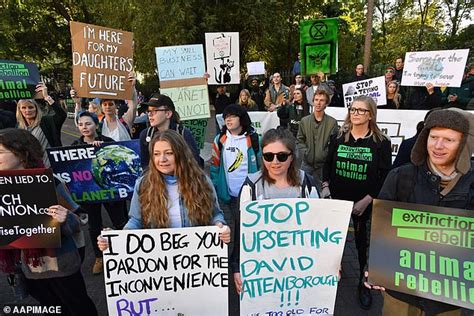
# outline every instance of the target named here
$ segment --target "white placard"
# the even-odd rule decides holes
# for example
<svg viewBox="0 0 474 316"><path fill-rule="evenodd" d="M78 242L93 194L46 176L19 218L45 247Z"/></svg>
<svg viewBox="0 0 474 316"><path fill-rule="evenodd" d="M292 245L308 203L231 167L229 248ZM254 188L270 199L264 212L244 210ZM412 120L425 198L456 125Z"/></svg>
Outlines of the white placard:
<svg viewBox="0 0 474 316"><path fill-rule="evenodd" d="M349 201L322 199L279 199L250 201L246 199L241 204L241 227L240 270L242 278L242 293L240 297L241 315L333 315L339 277L338 273L342 258L347 231L353 203ZM249 194L247 189L243 194Z"/></svg>
<svg viewBox="0 0 474 316"><path fill-rule="evenodd" d="M265 74L265 65L264 61L258 61L256 62L248 62L247 65L247 71L248 75L258 75Z"/></svg>
<svg viewBox="0 0 474 316"><path fill-rule="evenodd" d="M377 77L359 81L345 84L343 84L343 91L344 103L346 107L349 107L357 96L363 95L372 97L378 106L387 105L386 92L385 79L382 75L381 77Z"/></svg>
<svg viewBox="0 0 474 316"><path fill-rule="evenodd" d="M266 112L250 111L248 113L252 123L252 125L257 133L261 136L268 130L274 128L278 127L280 125L280 121L277 115L277 112ZM221 129L225 124L222 114L217 114L216 119Z"/></svg>
<svg viewBox="0 0 474 316"><path fill-rule="evenodd" d="M228 314L228 270L227 247L220 242L218 234L218 227L214 226L202 227L167 229L155 229L108 231L103 231L101 235L109 241L109 247L104 253L104 277L109 315L163 315L167 316L186 315L214 315L219 316Z"/></svg>
<svg viewBox="0 0 474 316"><path fill-rule="evenodd" d="M432 84L436 87L447 86L456 87L460 87L463 75L464 68L466 64L469 52L469 49L459 49L457 50L431 51L409 52L405 53L405 60L401 85L406 86L424 86L428 83Z"/></svg>
<svg viewBox="0 0 474 316"><path fill-rule="evenodd" d="M239 47L239 32L227 32L225 33L205 33L206 47L206 53L207 71L210 76L208 82L209 85L231 84L240 84L240 78Z"/></svg>

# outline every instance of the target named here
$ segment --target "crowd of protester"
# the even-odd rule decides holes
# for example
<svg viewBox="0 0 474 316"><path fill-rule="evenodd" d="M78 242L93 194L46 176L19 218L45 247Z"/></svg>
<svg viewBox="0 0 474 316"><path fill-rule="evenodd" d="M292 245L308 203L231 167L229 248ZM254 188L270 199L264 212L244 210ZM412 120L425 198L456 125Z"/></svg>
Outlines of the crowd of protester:
<svg viewBox="0 0 474 316"><path fill-rule="evenodd" d="M61 304L68 315L96 315L97 311L88 295L80 269L84 255L84 244L78 243L74 237L81 234L81 221L86 213L95 257L92 273L99 274L103 272L102 251L108 247L107 241L99 236L103 227L101 208L106 208L115 229L172 228L212 225L221 227L220 239L229 245L230 271L233 275L237 292L242 291L242 281L239 270L240 230L239 196L243 186L251 187L252 199L295 198L330 198L354 201L352 219L359 263L359 280L358 295L361 308L370 309L372 302L371 290L381 288L364 282L368 259L368 236L373 199L381 198L389 200L474 209L474 176L471 163L474 123L473 114L465 110L473 107L474 64L467 68L460 88L418 87L401 87L403 75L403 58L397 58L394 66L387 67L384 75L387 89L387 105L378 108L370 97L359 96L353 102L341 127L325 110L328 106L344 107L341 87L323 73L313 74L306 80L295 63L293 81L287 87L278 71L269 76L244 76L241 85L233 86L210 86L210 101L216 115L221 113L225 124L220 128L217 122L209 176L191 131L182 124L173 102L169 97L155 93L147 100L135 91L132 100L82 99L77 97L74 90L70 92L75 104L74 120L81 136L70 145L100 145L135 138L140 142L143 173L136 183L131 201L76 205L57 179L58 192L68 203L51 206L47 213L61 224L62 239L61 248L55 249L54 263L44 259L50 249L19 250L0 250L0 268L7 273L13 273L18 265L26 278L29 293L43 305ZM41 96L42 100L19 100L13 103L16 119L12 115L12 102L4 103L0 112L0 170L15 170L51 166L44 149L70 144L61 144L61 129L67 113L49 94L45 84L39 83L36 90ZM392 170L391 141L377 126L377 112L379 108L432 110L420 124L415 137L403 143L395 163L398 168ZM460 312L457 307L390 291L386 291L385 296L384 314L393 315L394 309L413 308L438 313L450 311ZM254 130L248 111L277 112L281 126L270 129L261 138ZM345 158L337 153L343 148L364 152L365 160L370 162L362 175L343 169L339 166L362 163L356 158ZM358 64L349 82L368 79L363 65ZM400 190L400 180L411 178L410 190ZM52 110L53 114L47 114L38 103ZM135 85L135 76L131 73L128 79Z"/></svg>

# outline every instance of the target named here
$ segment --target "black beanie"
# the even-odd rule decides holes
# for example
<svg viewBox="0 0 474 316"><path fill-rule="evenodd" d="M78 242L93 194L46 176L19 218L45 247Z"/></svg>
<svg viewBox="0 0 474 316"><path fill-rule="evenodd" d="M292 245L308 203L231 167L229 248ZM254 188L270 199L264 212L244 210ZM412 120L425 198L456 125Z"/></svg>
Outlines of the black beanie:
<svg viewBox="0 0 474 316"><path fill-rule="evenodd" d="M229 115L234 115L239 117L240 119L240 124L242 127L242 131L245 132L249 133L251 128L251 120L245 107L242 106L238 104L231 104L224 108L223 113L223 119L225 120L226 116Z"/></svg>

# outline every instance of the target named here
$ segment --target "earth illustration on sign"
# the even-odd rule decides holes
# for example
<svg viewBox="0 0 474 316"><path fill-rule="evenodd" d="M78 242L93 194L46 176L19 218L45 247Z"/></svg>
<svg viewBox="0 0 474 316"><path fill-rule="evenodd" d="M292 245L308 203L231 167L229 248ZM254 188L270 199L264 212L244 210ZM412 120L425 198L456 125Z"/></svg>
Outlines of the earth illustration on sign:
<svg viewBox="0 0 474 316"><path fill-rule="evenodd" d="M136 152L129 148L119 145L111 145L102 148L96 152L96 157L92 161L92 172L95 182L101 187L105 189L124 188L128 191L132 191L134 187L136 179L140 176L142 171L140 163L140 157Z"/></svg>

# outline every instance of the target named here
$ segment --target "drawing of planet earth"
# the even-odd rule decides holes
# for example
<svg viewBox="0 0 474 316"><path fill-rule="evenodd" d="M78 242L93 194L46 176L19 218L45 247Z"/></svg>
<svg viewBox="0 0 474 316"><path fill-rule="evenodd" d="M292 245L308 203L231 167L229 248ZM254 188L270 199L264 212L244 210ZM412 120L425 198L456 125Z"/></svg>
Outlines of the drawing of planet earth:
<svg viewBox="0 0 474 316"><path fill-rule="evenodd" d="M119 145L110 145L99 149L96 153L96 158L92 159L92 172L95 182L101 187L105 189L124 188L129 192L133 190L136 180L141 174L142 170L141 168L139 155L131 149L127 147Z"/></svg>

